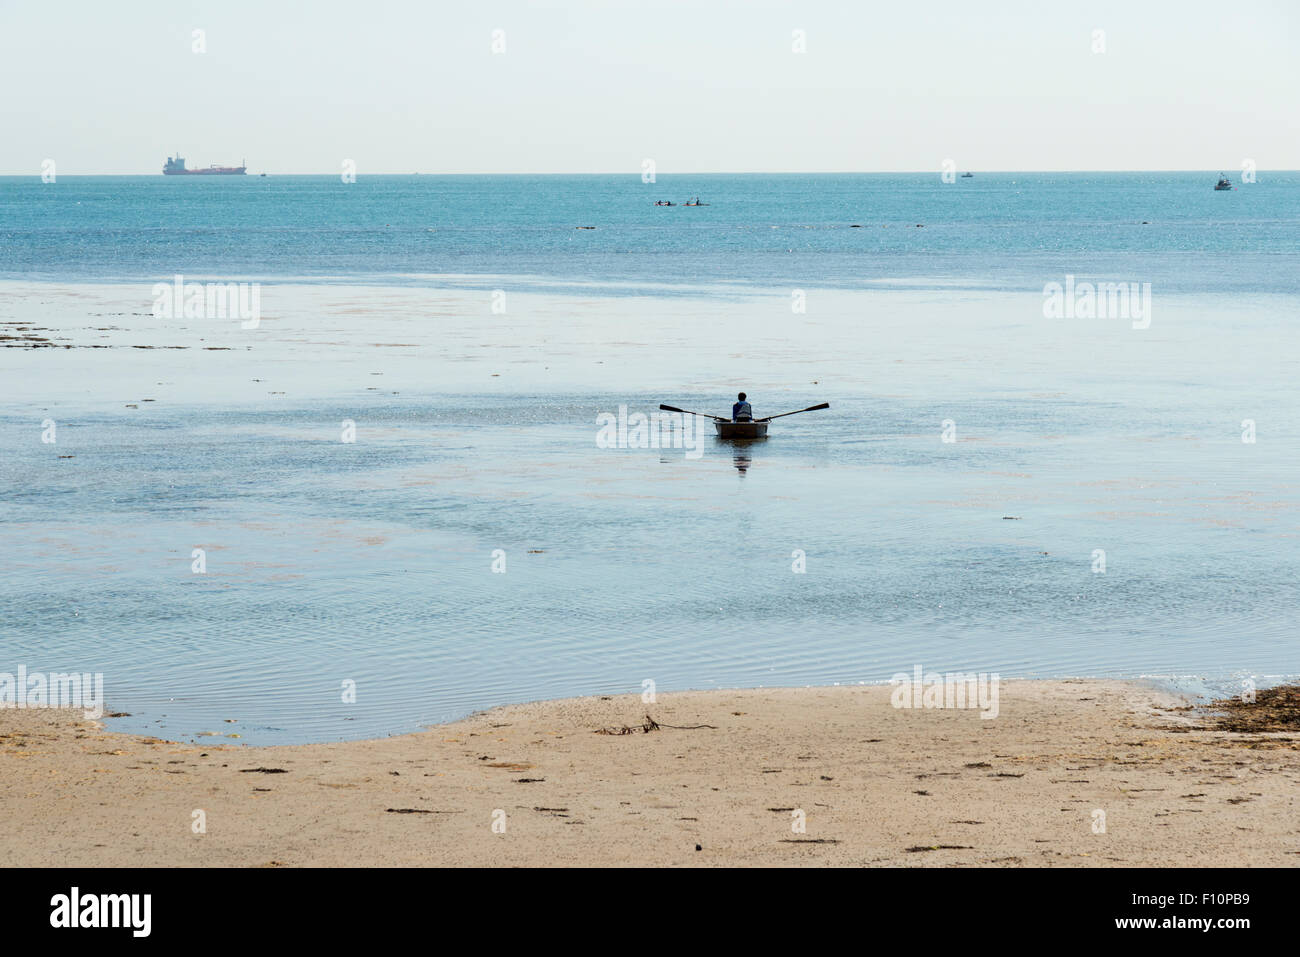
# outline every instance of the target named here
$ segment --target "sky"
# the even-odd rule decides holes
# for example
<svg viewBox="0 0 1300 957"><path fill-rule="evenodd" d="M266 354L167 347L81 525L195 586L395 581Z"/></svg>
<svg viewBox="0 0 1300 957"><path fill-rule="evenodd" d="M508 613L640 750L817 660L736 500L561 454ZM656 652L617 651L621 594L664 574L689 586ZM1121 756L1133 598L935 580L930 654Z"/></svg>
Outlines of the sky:
<svg viewBox="0 0 1300 957"><path fill-rule="evenodd" d="M1300 169L1300 1L1067 2L784 0L605 0L313 0L114 0L0 0L0 175L40 175L42 161L53 158L59 175L158 173L165 157L179 150L191 167L246 161L252 173L337 173L351 159L358 173L639 173L648 159L659 173L769 171L934 171L948 159L961 170L1234 170L1249 158L1262 170ZM201 30L205 52L195 52L195 30Z"/></svg>

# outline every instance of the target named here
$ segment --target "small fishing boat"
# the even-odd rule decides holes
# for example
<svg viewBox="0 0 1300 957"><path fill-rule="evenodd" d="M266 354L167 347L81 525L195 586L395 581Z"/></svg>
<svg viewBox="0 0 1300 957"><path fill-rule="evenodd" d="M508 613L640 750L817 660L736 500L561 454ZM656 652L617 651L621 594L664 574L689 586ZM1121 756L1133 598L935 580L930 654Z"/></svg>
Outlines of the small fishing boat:
<svg viewBox="0 0 1300 957"><path fill-rule="evenodd" d="M1233 187L1227 175L1221 174L1220 178L1215 187L1216 192L1217 191L1233 190Z"/></svg>
<svg viewBox="0 0 1300 957"><path fill-rule="evenodd" d="M697 413L660 403L660 410L688 415L695 415L713 419L718 439L732 441L749 441L767 438L769 424L773 419L805 412L826 409L830 407L829 403L823 403L802 409L747 421L735 421L722 417Z"/></svg>
<svg viewBox="0 0 1300 957"><path fill-rule="evenodd" d="M720 419L715 419L715 426L718 439L731 440L750 440L767 438L768 422L763 420L734 422Z"/></svg>
<svg viewBox="0 0 1300 957"><path fill-rule="evenodd" d="M973 178L974 174L968 171L961 174L961 178Z"/></svg>

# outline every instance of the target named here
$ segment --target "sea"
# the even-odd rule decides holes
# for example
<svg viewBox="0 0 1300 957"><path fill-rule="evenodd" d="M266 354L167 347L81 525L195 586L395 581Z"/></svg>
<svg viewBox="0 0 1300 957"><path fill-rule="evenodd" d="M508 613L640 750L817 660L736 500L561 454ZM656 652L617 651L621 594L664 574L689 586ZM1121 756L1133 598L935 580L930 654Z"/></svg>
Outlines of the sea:
<svg viewBox="0 0 1300 957"><path fill-rule="evenodd" d="M795 174L543 176L326 176L0 178L0 679L4 673L102 673L109 727L179 740L268 745L401 734L501 704L580 695L636 695L635 719L659 697L690 689L883 683L914 668L1026 678L1112 677L1148 680L1202 697L1235 694L1300 676L1300 341L1300 173L1260 171L1218 192L1216 171L1156 173ZM739 445L716 440L708 420L651 448L636 424L665 405L722 416L743 389L761 417L829 401L831 408L775 420L765 441ZM159 290L176 280L257 286L261 320L158 314Z"/></svg>

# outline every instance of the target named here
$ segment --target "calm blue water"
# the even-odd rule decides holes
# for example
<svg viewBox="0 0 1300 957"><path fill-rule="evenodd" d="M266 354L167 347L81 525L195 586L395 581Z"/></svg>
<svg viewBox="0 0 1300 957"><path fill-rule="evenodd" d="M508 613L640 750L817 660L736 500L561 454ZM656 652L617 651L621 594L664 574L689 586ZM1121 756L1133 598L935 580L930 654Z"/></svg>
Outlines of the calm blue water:
<svg viewBox="0 0 1300 957"><path fill-rule="evenodd" d="M3 619L8 653L22 663L104 672L111 706L132 712L121 726L171 735L238 732L246 743L385 735L499 703L577 694L637 692L648 677L661 689L875 682L913 665L1016 676L1200 676L1233 691L1238 676L1299 672L1292 627L1300 596L1295 525L1300 489L1276 487L1297 456L1244 446L1231 435L1187 449L1179 434L1152 442L1178 414L1167 404L1134 415L1105 400L1051 407L1026 399L969 400L945 407L958 421L998 423L998 444L960 450L911 431L935 414L921 402L834 397L835 408L744 451L710 440L705 457L692 463L679 452L595 450L590 426L606 397L545 398L503 429L507 402L446 395L410 401L374 398L361 416L356 402L277 412L163 411L145 423L124 416L86 415L68 423L59 449L71 462L32 452L29 423L6 421L0 433L22 464L5 468ZM357 445L339 445L329 424L351 415L365 423ZM207 574L191 573L191 548L207 548ZM341 703L341 681L357 681L358 703ZM1093 548L1107 549L1106 574L1093 572ZM792 550L806 552L807 573L792 573ZM631 396L634 408L652 408L659 395ZM493 550L505 551L505 573L492 572ZM1069 433L1069 441L1042 442L1042 432Z"/></svg>
<svg viewBox="0 0 1300 957"><path fill-rule="evenodd" d="M328 177L0 179L0 279L38 282L0 287L0 330L24 325L71 348L0 349L0 649L0 670L102 671L116 727L184 738L216 731L255 744L384 736L498 704L561 696L713 687L883 681L912 665L1018 676L1158 676L1221 692L1300 674L1294 627L1300 600L1300 355L1294 347L1300 288L1300 174L1261 173L1259 183L1215 194L1216 171L1204 174L986 174L944 185L937 176L664 176L652 187L632 177L362 177L352 186ZM709 439L698 462L675 452L597 449L595 416L620 406L725 409L739 380L764 414L827 399L832 410L780 421L768 442L741 449ZM247 334L233 324L150 325L146 284L178 273L273 282L274 320ZM1040 292L1067 273L1153 283L1155 318L1146 331L1117 320L1045 320ZM500 281L551 294L492 317L482 294ZM803 316L790 313L790 288L822 289ZM654 208L651 201L699 194L713 206ZM46 416L60 423L57 445L39 441ZM961 441L941 443L940 422L956 420ZM357 442L339 442L341 420L357 421ZM207 550L207 574L191 572L192 549ZM1258 442L1240 441L1244 418L1258 420ZM342 681L357 682L356 704L341 702ZM792 551L806 553L807 573L792 573ZM492 572L494 550L506 552L506 573Z"/></svg>
<svg viewBox="0 0 1300 957"><path fill-rule="evenodd" d="M273 280L286 277L463 285L476 276L526 277L539 286L580 282L626 293L657 285L861 286L885 281L901 287L1041 289L1045 278L1066 274L1137 278L1171 293L1205 291L1300 292L1300 172L1268 172L1230 192L1214 192L1217 170L1200 173L983 173L945 185L937 174L664 175L647 185L636 176L361 176L352 185L327 176L229 177L65 177L49 185L34 177L0 177L0 278L147 280L181 274ZM698 195L711 206L656 208L656 198L681 202Z"/></svg>

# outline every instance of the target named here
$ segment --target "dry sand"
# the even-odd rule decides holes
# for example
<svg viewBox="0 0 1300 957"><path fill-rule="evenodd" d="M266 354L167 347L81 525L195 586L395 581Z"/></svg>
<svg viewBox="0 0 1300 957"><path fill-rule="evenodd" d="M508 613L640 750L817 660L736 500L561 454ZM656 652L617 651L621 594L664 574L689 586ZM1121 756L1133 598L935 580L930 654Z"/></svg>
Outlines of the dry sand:
<svg viewBox="0 0 1300 957"><path fill-rule="evenodd" d="M1171 696L1138 684L1092 680L1003 682L1000 717L982 721L976 711L893 709L888 686L666 693L650 706L634 695L544 702L501 708L422 733L374 741L285 747L195 746L111 733L68 711L0 710L0 860L6 865L349 865L1067 865L1292 865L1300 861L1300 818L1296 806L1300 743L1292 735L1197 730L1202 716ZM639 730L647 712L662 725L711 725L715 728ZM194 811L205 814L206 833L193 833ZM505 834L492 831L495 811L505 812ZM598 729L625 725L636 734L597 734ZM806 833L792 829L796 809L805 813ZM1096 811L1105 812L1105 833L1093 832Z"/></svg>

